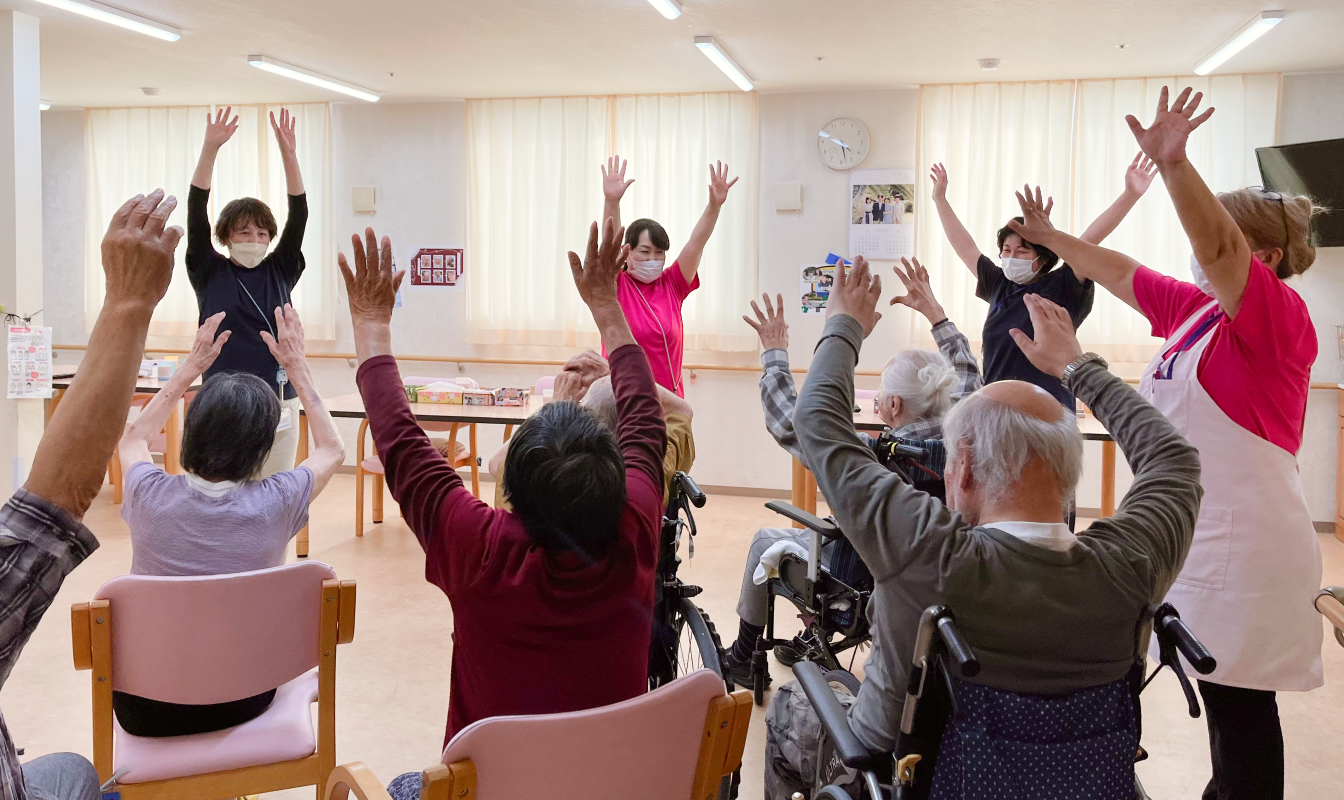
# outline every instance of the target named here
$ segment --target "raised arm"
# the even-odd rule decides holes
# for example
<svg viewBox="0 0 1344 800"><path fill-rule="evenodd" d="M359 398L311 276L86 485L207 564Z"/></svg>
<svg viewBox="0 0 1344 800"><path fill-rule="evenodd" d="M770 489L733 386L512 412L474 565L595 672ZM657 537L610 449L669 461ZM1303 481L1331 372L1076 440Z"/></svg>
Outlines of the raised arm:
<svg viewBox="0 0 1344 800"><path fill-rule="evenodd" d="M1083 241L1092 244L1099 244L1114 231L1148 189L1156 172L1156 165L1140 152L1126 170L1125 187L1120 196L1092 222L1079 238Z"/></svg>
<svg viewBox="0 0 1344 800"><path fill-rule="evenodd" d="M164 227L177 202L158 189L147 197L138 196L126 202L114 215L101 247L106 284L105 300L77 375L53 415L40 442L24 488L65 509L78 521L100 490L114 448L123 431L153 309L166 292L172 276L174 251L184 231L176 226Z"/></svg>
<svg viewBox="0 0 1344 800"><path fill-rule="evenodd" d="M1016 195L1022 209L1024 222L1009 221L1008 226L1025 239L1051 249L1068 263L1078 277L1094 280L1131 307L1142 313L1136 298L1133 286L1133 277L1140 263L1125 255L1084 241L1057 230L1050 221L1047 209L1042 203L1040 187L1033 193L1029 186Z"/></svg>
<svg viewBox="0 0 1344 800"><path fill-rule="evenodd" d="M309 468L315 476L309 501L318 495L344 461L345 447L333 420L316 389L304 351L304 331L298 315L291 305L275 309L275 318L278 340L272 337L268 331L260 331L260 335L295 389L309 422L309 427L313 440L313 447L301 465Z"/></svg>
<svg viewBox="0 0 1344 800"><path fill-rule="evenodd" d="M946 197L948 178L945 167L940 163L932 167L930 176L933 186L933 198L945 235L957 256L973 274L978 276L978 263L981 253L971 235L960 221Z"/></svg>
<svg viewBox="0 0 1344 800"><path fill-rule="evenodd" d="M912 261L902 258L904 269L900 266L893 266L893 270L906 288L907 294L892 298L890 305L902 304L923 315L929 323L940 351L954 367L957 383L953 393L953 401L959 400L979 389L983 384L983 379L968 340L949 319L933 291L927 269L916 259Z"/></svg>
<svg viewBox="0 0 1344 800"><path fill-rule="evenodd" d="M688 285L694 281L704 249L716 225L721 207L726 201L729 191L739 178L727 181L728 167L720 161L711 166L711 180L709 188L709 201L707 206L678 257L677 262Z"/></svg>
<svg viewBox="0 0 1344 800"><path fill-rule="evenodd" d="M1191 89L1186 87L1168 110L1168 89L1163 86L1153 124L1145 130L1134 116L1125 117L1141 148L1157 165L1182 225L1192 245L1194 256L1202 268L1222 309L1231 317L1236 316L1249 275L1252 253L1243 233L1186 157L1186 143L1191 132L1210 118L1214 110L1210 108L1198 116L1193 116L1203 96L1198 92L1190 99Z"/></svg>
<svg viewBox="0 0 1344 800"><path fill-rule="evenodd" d="M278 122L274 112L270 112L270 122L279 147L287 183L287 193L291 196L304 195L305 189L296 154L295 118L283 107Z"/></svg>
<svg viewBox="0 0 1344 800"><path fill-rule="evenodd" d="M130 466L142 462L153 462L148 443L164 428L174 408L189 388L214 362L231 335L228 329L216 337L219 326L225 318L225 312L220 312L208 318L198 329L192 349L168 382L145 406L134 422L127 426L118 446L118 450L123 473L129 472Z"/></svg>
<svg viewBox="0 0 1344 800"><path fill-rule="evenodd" d="M616 227L621 228L620 203L626 190L633 183L634 179L625 180L627 162L617 155L608 159L606 165L601 168L603 183L604 200L603 219L611 219Z"/></svg>
<svg viewBox="0 0 1344 800"><path fill-rule="evenodd" d="M219 149L232 137L238 126L238 116L231 116L232 112L231 106L221 110L217 110L213 117L207 112L207 126L205 138L191 185L207 191L211 188L212 174Z"/></svg>
<svg viewBox="0 0 1344 800"><path fill-rule="evenodd" d="M797 401L797 393L789 364L788 343L788 327L785 321L782 294L777 294L778 308L773 304L766 293L761 298L767 310L764 314L754 300L751 304L756 320L744 315L742 319L757 332L761 343L763 372L759 385L767 430L783 449L806 465L806 458L799 445L793 422Z"/></svg>

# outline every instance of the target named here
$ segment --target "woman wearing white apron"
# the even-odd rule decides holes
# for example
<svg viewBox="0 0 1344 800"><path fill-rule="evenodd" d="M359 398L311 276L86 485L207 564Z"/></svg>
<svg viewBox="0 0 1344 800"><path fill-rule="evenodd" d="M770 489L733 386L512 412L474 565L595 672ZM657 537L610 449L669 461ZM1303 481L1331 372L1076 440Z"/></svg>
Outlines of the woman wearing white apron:
<svg viewBox="0 0 1344 800"><path fill-rule="evenodd" d="M1219 668L1199 682L1209 729L1213 774L1203 800L1283 798L1283 742L1274 692L1311 690L1322 685L1321 624L1311 613L1322 573L1319 546L1303 494L1295 456L1301 444L1311 366L1318 352L1316 335L1302 298L1283 281L1308 269L1316 255L1309 242L1310 219L1315 209L1310 200L1249 188L1214 196L1184 155L1187 136L1213 112L1191 118L1201 98L1185 89L1168 111L1164 87L1153 124L1146 130L1132 117L1127 119L1145 153L1157 163L1193 249L1193 284L1166 277L1121 254L1090 245L1050 229L1038 193L1021 198L1026 221L1019 233L1065 257L1079 275L1092 278L1145 316L1165 342L1144 374L1139 391L1166 415L1201 452L1203 499L1194 539L1180 576L1166 597L1216 657Z"/></svg>

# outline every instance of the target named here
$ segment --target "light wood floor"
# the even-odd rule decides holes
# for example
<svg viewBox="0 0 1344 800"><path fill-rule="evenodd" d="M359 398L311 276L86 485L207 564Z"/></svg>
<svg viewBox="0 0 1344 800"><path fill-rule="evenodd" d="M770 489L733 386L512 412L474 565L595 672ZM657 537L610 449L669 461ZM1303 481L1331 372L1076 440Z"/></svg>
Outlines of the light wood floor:
<svg viewBox="0 0 1344 800"><path fill-rule="evenodd" d="M355 578L360 586L355 642L340 648L338 666L338 761L365 761L383 780L436 763L445 726L452 615L446 598L424 580L423 553L388 498L386 523L369 527L363 539L353 537L353 475L337 475L312 508L312 557L331 564L342 578ZM71 664L68 607L89 598L103 582L130 569L129 533L106 488L85 519L103 546L69 578L0 693L0 705L17 746L26 748L24 759L60 750L91 754L89 673L75 673ZM1291 798L1337 798L1344 783L1344 761L1339 754L1339 721L1344 710L1344 649L1327 636L1325 651L1326 687L1311 693L1279 695L1287 743L1287 796ZM683 566L683 578L706 588L697 601L709 612L727 642L735 635L737 620L734 611L746 547L755 528L781 523L757 498L712 496L704 509L695 512L700 530L694 559ZM1154 798L1197 798L1209 775L1205 722L1188 718L1176 680L1166 675L1149 688L1144 700L1144 744L1154 756L1138 769ZM763 709L758 709L752 722L743 771L743 798L760 798L764 743ZM1344 584L1344 544L1322 534L1326 583ZM273 797L312 798L311 790L292 790ZM776 684L788 679L790 673L772 662ZM482 483L482 495L492 497L494 485Z"/></svg>

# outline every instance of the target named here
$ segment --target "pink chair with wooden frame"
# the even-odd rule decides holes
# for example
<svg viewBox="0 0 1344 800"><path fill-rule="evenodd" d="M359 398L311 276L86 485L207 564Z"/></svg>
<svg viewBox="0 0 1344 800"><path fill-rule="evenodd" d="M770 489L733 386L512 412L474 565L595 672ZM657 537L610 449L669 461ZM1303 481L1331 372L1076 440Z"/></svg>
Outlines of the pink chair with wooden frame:
<svg viewBox="0 0 1344 800"><path fill-rule="evenodd" d="M122 800L166 800L173 797L211 800L313 785L320 800L335 762L335 674L337 645L353 640L356 590L354 581L338 581L332 568L320 562L307 561L270 569L230 575L191 577L122 576L105 583L94 601L72 606L73 653L76 670L92 670L94 766L104 783L116 775ZM111 699L114 690L172 703L213 704L251 696L276 688L275 700L261 717L226 730L187 736L148 738L128 735L115 720ZM310 705L318 705L318 726L314 732Z"/></svg>
<svg viewBox="0 0 1344 800"><path fill-rule="evenodd" d="M479 721L460 731L446 747L441 763L424 771L420 798L427 800L508 800L516 798L544 798L560 800L719 800L721 783L740 766L752 709L748 691L725 694L722 677L703 669L645 695L605 707L561 714L498 717ZM352 790L360 800L385 800L389 797L379 779L361 762L338 766L328 781L327 800L346 800Z"/></svg>

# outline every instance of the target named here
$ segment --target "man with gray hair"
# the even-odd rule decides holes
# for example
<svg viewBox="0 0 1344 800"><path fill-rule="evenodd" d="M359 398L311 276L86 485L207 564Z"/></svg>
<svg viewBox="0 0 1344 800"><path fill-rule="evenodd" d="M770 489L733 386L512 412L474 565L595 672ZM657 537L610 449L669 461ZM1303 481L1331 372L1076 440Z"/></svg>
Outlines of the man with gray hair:
<svg viewBox="0 0 1344 800"><path fill-rule="evenodd" d="M873 647L857 699L845 696L851 728L870 751L890 752L894 747L919 617L926 607L940 603L951 608L983 668L973 682L1012 692L1062 696L1122 679L1144 654L1151 623L1142 622L1148 605L1160 602L1177 576L1190 545L1201 496L1199 454L1159 412L1109 371L1100 356L1082 353L1067 311L1035 294L1026 296L1034 333L1012 330L1013 338L1036 367L1058 378L1093 410L1129 458L1134 484L1116 513L1075 536L1063 521L1081 472L1082 441L1073 414L1040 388L1017 380L989 384L961 402L945 418L947 506L909 486L883 468L855 434L852 414L853 376L862 342L882 315L875 310L881 282L859 258L849 276L838 269L828 305L828 319L794 418L800 441L840 527L874 575ZM766 796L787 799L795 792L810 792L816 776L819 720L794 681L777 691L767 713Z"/></svg>

